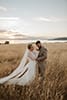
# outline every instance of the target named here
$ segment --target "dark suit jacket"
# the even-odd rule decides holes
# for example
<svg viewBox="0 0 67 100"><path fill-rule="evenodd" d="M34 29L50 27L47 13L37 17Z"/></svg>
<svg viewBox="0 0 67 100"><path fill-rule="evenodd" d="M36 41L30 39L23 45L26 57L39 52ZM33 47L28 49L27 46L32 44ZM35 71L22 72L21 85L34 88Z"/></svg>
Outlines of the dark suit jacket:
<svg viewBox="0 0 67 100"><path fill-rule="evenodd" d="M39 50L39 54L37 58L37 61L41 62L39 61L45 61L43 60L47 59L47 49L45 47L41 47Z"/></svg>
<svg viewBox="0 0 67 100"><path fill-rule="evenodd" d="M42 46L39 50L39 54L37 58L38 71L43 77L44 75L45 70L47 63L46 61L47 57L47 49L43 47Z"/></svg>

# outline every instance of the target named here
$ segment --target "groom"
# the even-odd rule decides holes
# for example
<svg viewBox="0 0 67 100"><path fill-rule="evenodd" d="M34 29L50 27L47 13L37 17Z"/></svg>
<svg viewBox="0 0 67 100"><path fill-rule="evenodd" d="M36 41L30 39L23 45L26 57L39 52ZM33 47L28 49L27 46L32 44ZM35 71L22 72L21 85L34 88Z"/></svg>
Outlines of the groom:
<svg viewBox="0 0 67 100"><path fill-rule="evenodd" d="M45 72L46 63L47 55L47 49L44 47L42 45L40 41L37 41L36 44L39 50L39 54L36 60L38 65L38 72L42 80L44 80Z"/></svg>

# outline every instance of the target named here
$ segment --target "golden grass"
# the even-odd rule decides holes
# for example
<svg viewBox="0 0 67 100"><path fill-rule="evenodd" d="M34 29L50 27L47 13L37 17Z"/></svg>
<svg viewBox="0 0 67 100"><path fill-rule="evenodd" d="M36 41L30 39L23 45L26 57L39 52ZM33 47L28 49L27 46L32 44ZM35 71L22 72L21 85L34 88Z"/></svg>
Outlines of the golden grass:
<svg viewBox="0 0 67 100"><path fill-rule="evenodd" d="M52 43L54 44L48 43L50 44L45 44L45 45L48 49L48 54L47 65L45 75L45 79L43 83L43 84L40 82L38 78L36 78L34 82L28 86L9 85L3 84L0 85L0 100L67 100L67 43ZM10 74L19 64L24 53L26 45L20 44L16 44L14 45L0 45L0 77L3 77Z"/></svg>

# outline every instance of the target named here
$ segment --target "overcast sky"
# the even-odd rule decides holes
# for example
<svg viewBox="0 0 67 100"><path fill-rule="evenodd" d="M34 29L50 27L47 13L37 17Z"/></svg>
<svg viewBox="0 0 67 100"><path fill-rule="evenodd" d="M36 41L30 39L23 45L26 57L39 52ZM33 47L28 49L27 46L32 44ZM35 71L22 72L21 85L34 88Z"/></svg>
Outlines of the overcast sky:
<svg viewBox="0 0 67 100"><path fill-rule="evenodd" d="M25 34L32 35L46 35L46 36L50 35L67 36L67 0L0 0L0 29L5 29L14 31L21 32Z"/></svg>

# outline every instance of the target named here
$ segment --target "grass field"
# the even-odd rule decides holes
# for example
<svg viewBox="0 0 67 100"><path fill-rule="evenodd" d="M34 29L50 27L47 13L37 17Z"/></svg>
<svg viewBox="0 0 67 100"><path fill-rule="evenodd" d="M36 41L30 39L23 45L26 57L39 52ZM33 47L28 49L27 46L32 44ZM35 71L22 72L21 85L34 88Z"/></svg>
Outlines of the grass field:
<svg viewBox="0 0 67 100"><path fill-rule="evenodd" d="M29 85L31 86L25 86L11 85L1 84L0 87L0 100L67 100L67 43L46 43L48 44L43 44L47 47L48 51L48 55L47 64L45 75L45 79L43 84L41 84L38 78L36 79L35 80L32 84ZM22 44L10 44L8 45L0 45L0 77L3 77L10 74L17 66L18 68L18 66L25 51L26 45Z"/></svg>

